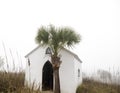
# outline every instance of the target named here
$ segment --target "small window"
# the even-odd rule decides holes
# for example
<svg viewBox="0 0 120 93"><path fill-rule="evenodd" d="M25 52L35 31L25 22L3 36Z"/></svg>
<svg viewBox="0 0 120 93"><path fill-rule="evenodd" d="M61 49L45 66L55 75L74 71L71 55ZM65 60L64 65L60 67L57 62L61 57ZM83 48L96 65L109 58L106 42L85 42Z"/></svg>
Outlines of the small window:
<svg viewBox="0 0 120 93"><path fill-rule="evenodd" d="M28 66L30 66L30 59L28 57Z"/></svg>
<svg viewBox="0 0 120 93"><path fill-rule="evenodd" d="M80 77L80 69L78 69L78 77Z"/></svg>
<svg viewBox="0 0 120 93"><path fill-rule="evenodd" d="M52 53L50 47L48 47L45 52L45 54L51 54Z"/></svg>

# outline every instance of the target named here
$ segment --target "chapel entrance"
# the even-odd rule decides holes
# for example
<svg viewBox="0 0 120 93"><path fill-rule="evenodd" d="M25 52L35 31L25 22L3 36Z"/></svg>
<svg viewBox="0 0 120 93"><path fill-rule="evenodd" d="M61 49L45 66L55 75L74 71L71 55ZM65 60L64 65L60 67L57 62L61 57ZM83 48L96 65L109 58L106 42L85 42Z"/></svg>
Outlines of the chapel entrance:
<svg viewBox="0 0 120 93"><path fill-rule="evenodd" d="M48 90L53 90L53 68L51 63L49 62L51 61L47 61L44 65L42 71L42 89L43 91Z"/></svg>

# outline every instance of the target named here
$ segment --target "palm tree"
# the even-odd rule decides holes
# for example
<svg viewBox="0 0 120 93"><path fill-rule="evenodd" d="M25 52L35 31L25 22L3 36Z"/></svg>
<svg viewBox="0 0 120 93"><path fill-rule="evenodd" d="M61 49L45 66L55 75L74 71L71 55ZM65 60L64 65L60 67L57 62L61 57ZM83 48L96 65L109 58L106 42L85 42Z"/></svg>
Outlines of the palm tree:
<svg viewBox="0 0 120 93"><path fill-rule="evenodd" d="M60 65L61 63L60 58L58 54L60 50L64 47L71 47L75 44L80 42L81 39L79 34L76 34L73 29L72 29L68 27L62 27L56 28L55 26L51 25L47 27L43 26L40 28L39 29L37 35L35 39L37 43L43 46L48 46L50 47L52 51L51 57L52 67L53 65L54 80L55 84L54 82L54 93L61 93L60 91L60 87L59 72Z"/></svg>

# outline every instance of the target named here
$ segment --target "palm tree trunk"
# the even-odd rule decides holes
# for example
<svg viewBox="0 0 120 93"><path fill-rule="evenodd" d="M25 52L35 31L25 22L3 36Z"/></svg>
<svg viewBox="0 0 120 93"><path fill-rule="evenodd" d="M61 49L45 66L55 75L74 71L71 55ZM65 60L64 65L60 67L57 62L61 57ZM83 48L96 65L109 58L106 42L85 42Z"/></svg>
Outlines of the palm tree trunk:
<svg viewBox="0 0 120 93"><path fill-rule="evenodd" d="M60 85L59 74L59 68L55 69L54 70L54 93L61 93L60 89Z"/></svg>
<svg viewBox="0 0 120 93"><path fill-rule="evenodd" d="M53 67L54 79L54 93L61 93L60 88L60 84L59 73L59 69L61 62L59 57L53 55L52 57L51 55L51 59Z"/></svg>

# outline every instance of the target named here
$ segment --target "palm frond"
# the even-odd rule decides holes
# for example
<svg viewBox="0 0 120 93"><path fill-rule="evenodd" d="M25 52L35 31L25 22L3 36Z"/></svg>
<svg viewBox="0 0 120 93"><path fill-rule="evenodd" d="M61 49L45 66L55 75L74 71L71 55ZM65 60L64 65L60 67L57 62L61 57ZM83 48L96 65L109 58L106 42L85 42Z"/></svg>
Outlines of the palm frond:
<svg viewBox="0 0 120 93"><path fill-rule="evenodd" d="M49 34L46 28L45 27L41 27L38 31L36 38L35 37L36 43L37 43L41 45L47 45L49 41Z"/></svg>
<svg viewBox="0 0 120 93"><path fill-rule="evenodd" d="M53 52L53 54L57 55L59 50L64 47L67 46L67 47L71 47L76 44L80 42L81 38L81 36L79 34L75 33L76 32L72 29L68 27L59 28L55 28L55 26L51 25L47 28L45 27L41 27L38 31L36 38L36 42L40 44L41 45L46 45L50 46Z"/></svg>

